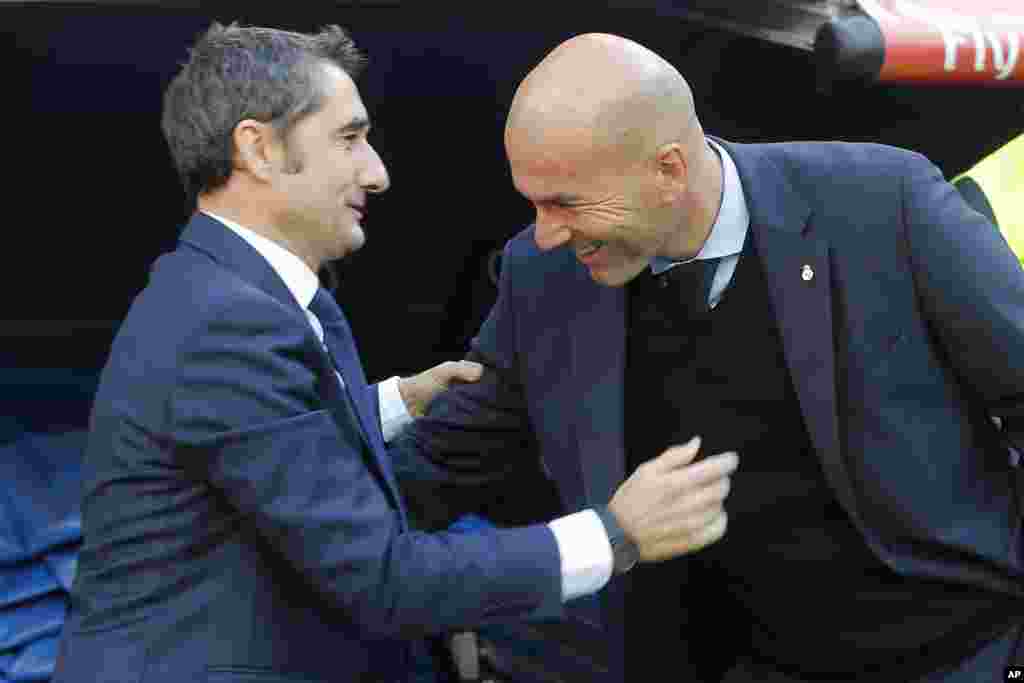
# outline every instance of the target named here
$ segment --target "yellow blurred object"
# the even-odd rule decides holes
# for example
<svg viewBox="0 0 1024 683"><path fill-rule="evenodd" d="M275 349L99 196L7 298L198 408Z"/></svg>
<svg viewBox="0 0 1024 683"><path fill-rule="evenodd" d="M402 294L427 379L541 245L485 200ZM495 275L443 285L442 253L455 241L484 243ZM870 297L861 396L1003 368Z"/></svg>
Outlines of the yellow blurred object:
<svg viewBox="0 0 1024 683"><path fill-rule="evenodd" d="M1024 261L1024 133L980 161L973 167L953 180L971 206L994 219L1013 251ZM971 188L965 187L972 180L987 202L987 207L977 206L977 199L972 196Z"/></svg>

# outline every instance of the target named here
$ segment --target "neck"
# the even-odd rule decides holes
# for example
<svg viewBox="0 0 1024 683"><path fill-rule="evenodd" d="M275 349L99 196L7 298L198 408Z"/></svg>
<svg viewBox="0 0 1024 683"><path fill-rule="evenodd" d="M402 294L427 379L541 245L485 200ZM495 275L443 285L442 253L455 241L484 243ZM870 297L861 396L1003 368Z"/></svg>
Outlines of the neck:
<svg viewBox="0 0 1024 683"><path fill-rule="evenodd" d="M321 265L315 258L304 249L301 243L289 237L288 233L281 229L274 217L274 212L266 205L257 201L242 201L231 193L226 191L201 194L198 200L198 210L207 211L234 222L263 237L274 242L302 259L314 273L318 271Z"/></svg>
<svg viewBox="0 0 1024 683"><path fill-rule="evenodd" d="M723 200L724 177L723 164L718 154L705 140L699 153L694 156L693 173L691 186L693 190L688 192L682 209L683 216L677 234L677 239L670 244L666 256L675 259L687 259L697 255L707 240L717 218Z"/></svg>

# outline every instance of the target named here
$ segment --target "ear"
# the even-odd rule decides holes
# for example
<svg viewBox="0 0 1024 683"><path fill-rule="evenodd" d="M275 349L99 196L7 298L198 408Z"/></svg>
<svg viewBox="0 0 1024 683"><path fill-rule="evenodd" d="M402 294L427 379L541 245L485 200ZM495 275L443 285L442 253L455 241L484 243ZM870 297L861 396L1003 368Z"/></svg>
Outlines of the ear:
<svg viewBox="0 0 1024 683"><path fill-rule="evenodd" d="M269 181L273 175L280 162L274 130L270 124L250 119L244 119L237 124L232 134L234 143L235 153L234 167L250 174L264 181Z"/></svg>
<svg viewBox="0 0 1024 683"><path fill-rule="evenodd" d="M657 150L654 158L659 186L663 201L667 203L672 203L685 191L688 184L688 163L683 151L681 143L677 142L662 144Z"/></svg>

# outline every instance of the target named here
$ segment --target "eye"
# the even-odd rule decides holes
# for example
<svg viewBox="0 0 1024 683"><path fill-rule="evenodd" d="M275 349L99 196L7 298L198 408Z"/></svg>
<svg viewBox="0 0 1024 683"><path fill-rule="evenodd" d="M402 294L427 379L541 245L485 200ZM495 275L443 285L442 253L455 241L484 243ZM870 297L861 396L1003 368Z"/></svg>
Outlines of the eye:
<svg viewBox="0 0 1024 683"><path fill-rule="evenodd" d="M362 141L366 139L367 131L363 130L347 130L349 131L340 132L337 138L340 144L347 150L351 149L359 145Z"/></svg>

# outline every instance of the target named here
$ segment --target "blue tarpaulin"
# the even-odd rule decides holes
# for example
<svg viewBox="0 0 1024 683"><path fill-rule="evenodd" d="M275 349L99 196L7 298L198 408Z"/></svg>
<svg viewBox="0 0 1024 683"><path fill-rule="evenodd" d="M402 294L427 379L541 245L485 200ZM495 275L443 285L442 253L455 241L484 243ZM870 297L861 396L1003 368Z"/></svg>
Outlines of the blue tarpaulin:
<svg viewBox="0 0 1024 683"><path fill-rule="evenodd" d="M0 490L0 682L46 681L53 673L59 634L66 617L69 591L75 568L76 554L81 540L80 511L82 454L85 438L83 430L59 433L26 433L0 447L0 480L5 484Z"/></svg>

